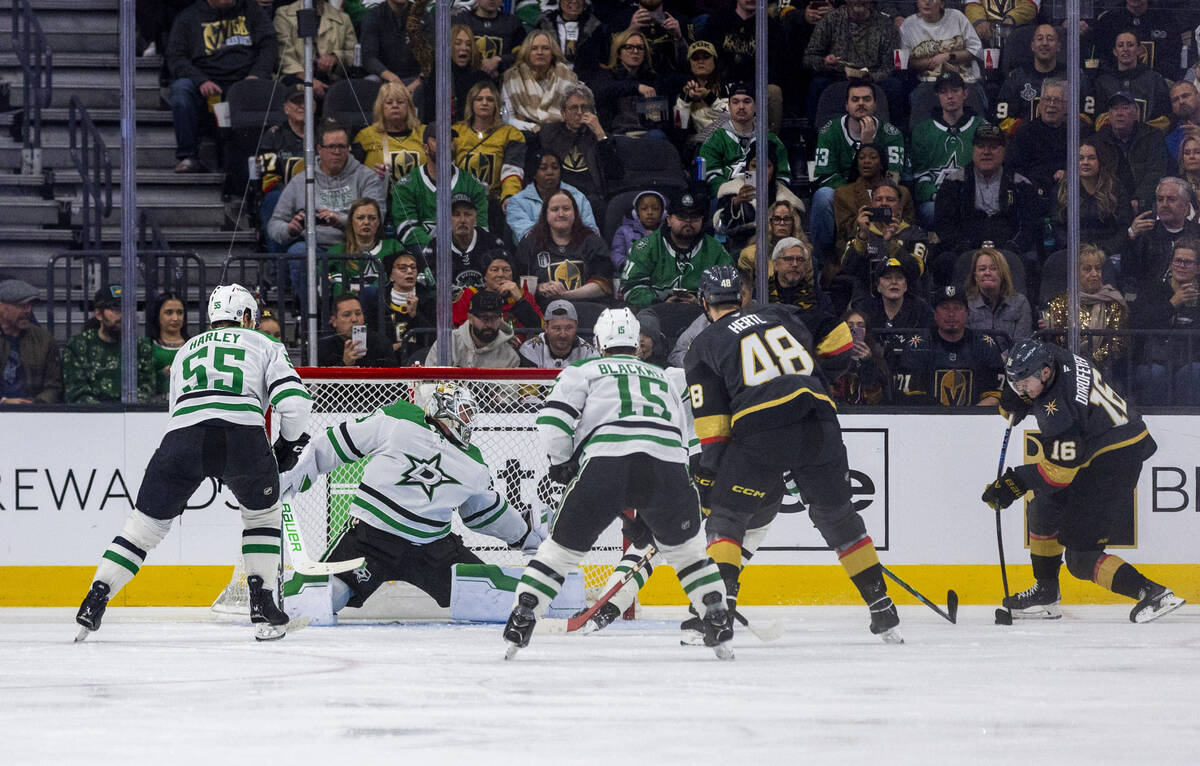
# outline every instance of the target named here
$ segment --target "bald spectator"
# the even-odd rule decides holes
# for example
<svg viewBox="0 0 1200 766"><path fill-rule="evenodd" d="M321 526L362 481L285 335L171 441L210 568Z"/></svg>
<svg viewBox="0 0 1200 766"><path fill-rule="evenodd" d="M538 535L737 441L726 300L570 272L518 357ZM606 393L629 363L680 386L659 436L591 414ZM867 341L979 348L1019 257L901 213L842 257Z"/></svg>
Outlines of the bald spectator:
<svg viewBox="0 0 1200 766"><path fill-rule="evenodd" d="M574 305L567 300L559 299L551 302L544 311L545 331L522 344L519 350L523 366L530 366L553 369L561 369L577 361L598 357L598 353L594 346L578 336L579 319Z"/></svg>
<svg viewBox="0 0 1200 766"><path fill-rule="evenodd" d="M33 305L39 298L38 290L27 283L16 279L0 281L0 405L50 404L61 401L63 390L61 368L55 342L51 334L41 326L32 323Z"/></svg>

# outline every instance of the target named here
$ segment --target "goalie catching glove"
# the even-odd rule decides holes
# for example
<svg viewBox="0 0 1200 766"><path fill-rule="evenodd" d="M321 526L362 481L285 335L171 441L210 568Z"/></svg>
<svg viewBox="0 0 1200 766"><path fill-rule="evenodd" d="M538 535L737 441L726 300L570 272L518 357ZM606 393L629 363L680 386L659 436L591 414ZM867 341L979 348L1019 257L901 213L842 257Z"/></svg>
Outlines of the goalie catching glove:
<svg viewBox="0 0 1200 766"><path fill-rule="evenodd" d="M310 440L309 434L304 433L295 440L287 440L281 435L276 441L273 448L278 467L280 473L285 473L295 467L304 448Z"/></svg>
<svg viewBox="0 0 1200 766"><path fill-rule="evenodd" d="M982 495L982 500L994 510L998 510L1006 508L1026 494L1027 488L1017 475L1014 469L1009 468L1001 476L987 486Z"/></svg>
<svg viewBox="0 0 1200 766"><path fill-rule="evenodd" d="M510 548L520 550L527 555L534 555L543 541L549 536L549 526L546 512L540 513L535 510L531 510L527 518L528 530L520 539L510 543Z"/></svg>

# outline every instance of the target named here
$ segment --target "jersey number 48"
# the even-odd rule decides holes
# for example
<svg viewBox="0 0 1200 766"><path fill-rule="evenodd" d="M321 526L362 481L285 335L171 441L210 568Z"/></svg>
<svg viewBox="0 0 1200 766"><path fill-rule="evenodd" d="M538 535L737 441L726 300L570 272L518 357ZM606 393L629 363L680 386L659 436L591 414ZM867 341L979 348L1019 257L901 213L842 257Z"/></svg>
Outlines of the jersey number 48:
<svg viewBox="0 0 1200 766"><path fill-rule="evenodd" d="M812 357L800 342L783 326L774 326L760 335L756 333L742 338L740 346L743 380L747 388L760 385L783 374L796 375L809 375L813 373L814 363Z"/></svg>

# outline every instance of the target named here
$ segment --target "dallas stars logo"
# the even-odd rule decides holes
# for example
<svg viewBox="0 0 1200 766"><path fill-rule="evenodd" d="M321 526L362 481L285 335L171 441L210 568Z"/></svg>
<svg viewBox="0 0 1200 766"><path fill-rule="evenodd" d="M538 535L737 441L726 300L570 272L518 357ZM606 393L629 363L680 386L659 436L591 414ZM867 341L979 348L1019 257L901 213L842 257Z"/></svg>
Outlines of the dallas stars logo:
<svg viewBox="0 0 1200 766"><path fill-rule="evenodd" d="M1046 415L1055 415L1058 411L1058 406L1056 400L1051 400L1050 402L1044 405L1044 411Z"/></svg>
<svg viewBox="0 0 1200 766"><path fill-rule="evenodd" d="M395 484L399 486L419 486L425 493L429 501L433 500L434 493L438 487L444 484L462 484L460 482L444 472L440 467L441 453L428 460L424 460L405 453L410 463L409 468L403 473L400 481Z"/></svg>

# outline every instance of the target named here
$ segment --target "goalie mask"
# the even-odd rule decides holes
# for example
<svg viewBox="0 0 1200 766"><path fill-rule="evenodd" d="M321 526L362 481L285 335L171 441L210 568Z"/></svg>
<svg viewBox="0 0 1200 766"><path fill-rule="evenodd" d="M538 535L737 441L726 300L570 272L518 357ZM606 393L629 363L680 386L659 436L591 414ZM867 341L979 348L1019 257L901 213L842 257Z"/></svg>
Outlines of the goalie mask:
<svg viewBox="0 0 1200 766"><path fill-rule="evenodd" d="M258 304L253 295L245 288L238 284L233 284L217 286L211 294L208 305L208 318L210 325L219 321L230 321L240 325L243 316L246 310L251 311L252 321L252 327L256 327L258 323Z"/></svg>
<svg viewBox="0 0 1200 766"><path fill-rule="evenodd" d="M432 387L424 406L424 411L427 419L436 420L449 430L454 439L464 446L469 445L474 421L477 411L477 406L471 391L465 387L451 382L442 382Z"/></svg>
<svg viewBox="0 0 1200 766"><path fill-rule="evenodd" d="M639 342L640 330L640 323L631 311L627 308L609 309L602 311L594 325L594 338L599 350L603 353L612 348L636 348Z"/></svg>

